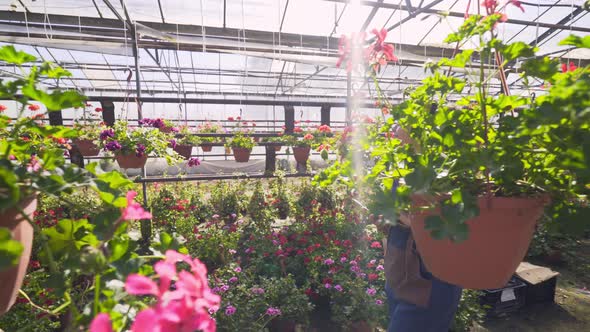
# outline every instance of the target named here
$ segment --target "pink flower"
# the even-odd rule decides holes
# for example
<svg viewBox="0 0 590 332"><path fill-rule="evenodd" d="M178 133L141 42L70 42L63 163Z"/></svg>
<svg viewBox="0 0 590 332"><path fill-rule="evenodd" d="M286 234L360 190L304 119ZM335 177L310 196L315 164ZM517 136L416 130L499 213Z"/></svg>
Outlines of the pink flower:
<svg viewBox="0 0 590 332"><path fill-rule="evenodd" d="M324 287L327 289L329 289L333 286L329 283L325 283Z"/></svg>
<svg viewBox="0 0 590 332"><path fill-rule="evenodd" d="M236 267L234 270L234 272L239 273L243 270L239 267ZM232 253L235 253L235 249L234 252Z"/></svg>
<svg viewBox="0 0 590 332"><path fill-rule="evenodd" d="M376 305L383 305L383 301L379 299L378 298L375 302Z"/></svg>
<svg viewBox="0 0 590 332"><path fill-rule="evenodd" d="M513 5L518 8L524 13L525 11L520 1L518 0L509 0L509 3Z"/></svg>
<svg viewBox="0 0 590 332"><path fill-rule="evenodd" d="M3 111L7 110L7 107L4 105L0 104L0 113L5 112Z"/></svg>
<svg viewBox="0 0 590 332"><path fill-rule="evenodd" d="M266 312L267 315L272 316L277 316L282 314L281 310L277 308L269 307Z"/></svg>
<svg viewBox="0 0 590 332"><path fill-rule="evenodd" d="M133 200L137 196L137 192L133 191L129 191L127 194L127 206L122 211L122 220L131 220L152 219L152 214L144 210L142 206L138 203Z"/></svg>
<svg viewBox="0 0 590 332"><path fill-rule="evenodd" d="M326 265L330 265L334 264L334 260L329 258L325 260L324 259L324 264Z"/></svg>
<svg viewBox="0 0 590 332"><path fill-rule="evenodd" d="M127 292L134 295L150 295L155 296L157 300L155 305L139 312L131 328L131 332L142 332L151 331L158 332L169 331L180 332L197 330L208 332L214 332L216 328L215 322L208 312L218 310L220 301L219 296L214 294L208 285L206 266L198 260L172 250L166 252L165 259L156 263L154 269L159 279L159 284L147 277L135 274L128 276L125 286ZM179 260L190 265L190 272L183 270L177 273L176 264Z"/></svg>
<svg viewBox="0 0 590 332"><path fill-rule="evenodd" d="M370 296L374 296L376 294L376 290L373 288L368 288L366 291L366 293Z"/></svg>
<svg viewBox="0 0 590 332"><path fill-rule="evenodd" d="M373 248L381 248L382 246L380 242L379 241L375 241L371 243L370 247Z"/></svg>
<svg viewBox="0 0 590 332"><path fill-rule="evenodd" d="M40 106L36 104L30 104L29 106L28 104L28 109L31 111L38 111L40 108Z"/></svg>
<svg viewBox="0 0 590 332"><path fill-rule="evenodd" d="M377 271L384 271L384 269L383 265L378 265L376 268Z"/></svg>
<svg viewBox="0 0 590 332"><path fill-rule="evenodd" d="M338 284L339 285L335 285L334 288L336 290L339 292L342 292L343 291L343 287L342 286Z"/></svg>
<svg viewBox="0 0 590 332"><path fill-rule="evenodd" d="M225 313L227 316L231 316L232 315L236 312L236 308L233 306L230 305L226 307Z"/></svg>
<svg viewBox="0 0 590 332"><path fill-rule="evenodd" d="M109 315L106 313L100 313L96 316L95 316L91 323L89 327L89 331L92 332L113 332L112 326Z"/></svg>

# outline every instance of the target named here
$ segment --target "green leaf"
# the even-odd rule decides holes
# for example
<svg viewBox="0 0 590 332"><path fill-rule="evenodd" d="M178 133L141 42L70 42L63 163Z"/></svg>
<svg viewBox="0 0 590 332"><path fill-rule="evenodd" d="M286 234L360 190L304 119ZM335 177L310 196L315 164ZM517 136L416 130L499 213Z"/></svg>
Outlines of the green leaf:
<svg viewBox="0 0 590 332"><path fill-rule="evenodd" d="M531 57L535 55L536 49L523 42L515 42L505 46L501 52L503 56L505 61L511 61L521 57Z"/></svg>
<svg viewBox="0 0 590 332"><path fill-rule="evenodd" d="M470 62L472 54L473 54L474 50L470 49L463 51L459 53L454 57L450 59L446 58L441 59L438 64L440 66L449 66L457 68L463 68Z"/></svg>
<svg viewBox="0 0 590 332"><path fill-rule="evenodd" d="M125 237L126 238L114 238L113 240L109 241L108 246L109 249L111 254L108 261L112 262L116 261L122 258L127 252L129 248L129 238Z"/></svg>
<svg viewBox="0 0 590 332"><path fill-rule="evenodd" d="M460 189L456 189L452 191L451 201L453 204L457 204L462 203L463 199L462 198L462 193Z"/></svg>
<svg viewBox="0 0 590 332"><path fill-rule="evenodd" d="M551 79L554 75L558 73L559 63L559 59L551 59L547 57L536 59L531 59L527 61L523 64L523 69L526 75L534 76L539 78L543 80L547 80Z"/></svg>
<svg viewBox="0 0 590 332"><path fill-rule="evenodd" d="M58 78L65 77L69 77L73 75L68 71L59 66L56 65L49 62L44 62L42 66L41 67L41 74L49 78L60 79Z"/></svg>
<svg viewBox="0 0 590 332"><path fill-rule="evenodd" d="M0 48L0 60L9 63L19 65L19 66L23 64L28 62L32 62L37 60L37 58L27 53L22 51L17 51L12 45L8 45Z"/></svg>
<svg viewBox="0 0 590 332"><path fill-rule="evenodd" d="M63 219L58 222L58 224L50 228L45 229L42 231L49 239L48 243L52 251L56 254L68 254L69 252L76 253L83 247L87 245L95 246L99 243L96 237L92 232L93 226L85 219L75 221L68 219Z"/></svg>
<svg viewBox="0 0 590 332"><path fill-rule="evenodd" d="M24 248L21 243L12 239L10 230L4 227L0 227L0 271L12 266L18 263L21 254Z"/></svg>
<svg viewBox="0 0 590 332"><path fill-rule="evenodd" d="M28 84L22 88L23 95L40 102L46 106L48 110L60 110L75 107L84 107L86 99L86 97L77 92L72 90L62 91L54 91L50 93L45 92L39 89L33 84Z"/></svg>
<svg viewBox="0 0 590 332"><path fill-rule="evenodd" d="M559 45L571 45L580 48L590 48L590 35L582 37L580 37L575 35L571 35L559 42Z"/></svg>

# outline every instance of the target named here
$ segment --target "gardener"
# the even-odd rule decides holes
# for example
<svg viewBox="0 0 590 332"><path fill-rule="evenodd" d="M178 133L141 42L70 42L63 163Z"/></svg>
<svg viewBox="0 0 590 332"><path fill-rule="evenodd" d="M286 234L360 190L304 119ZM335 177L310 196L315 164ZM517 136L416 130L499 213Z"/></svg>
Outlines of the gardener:
<svg viewBox="0 0 590 332"><path fill-rule="evenodd" d="M422 262L420 255L417 250L409 226L409 222L406 217L401 217L397 225L390 227L387 232L387 243L385 247L385 259L386 289L389 305L389 313L390 319L388 332L448 332L460 300L462 289L457 286L449 284L438 279L428 272ZM398 127L394 131L396 137L404 143L413 144L406 131Z"/></svg>

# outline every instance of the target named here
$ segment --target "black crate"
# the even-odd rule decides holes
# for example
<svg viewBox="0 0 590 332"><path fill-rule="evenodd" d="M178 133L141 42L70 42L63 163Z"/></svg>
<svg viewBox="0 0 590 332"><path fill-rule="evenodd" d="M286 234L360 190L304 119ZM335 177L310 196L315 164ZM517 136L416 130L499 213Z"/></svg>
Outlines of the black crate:
<svg viewBox="0 0 590 332"><path fill-rule="evenodd" d="M526 293L526 289L527 287L525 283L516 277L512 277L506 286L500 289L483 290L480 299L480 303L486 307L488 316L493 317L503 316L518 310L525 305Z"/></svg>
<svg viewBox="0 0 590 332"><path fill-rule="evenodd" d="M522 280L526 285L526 305L536 304L541 303L553 303L555 298L556 287L557 281L557 276L556 276L534 285Z"/></svg>

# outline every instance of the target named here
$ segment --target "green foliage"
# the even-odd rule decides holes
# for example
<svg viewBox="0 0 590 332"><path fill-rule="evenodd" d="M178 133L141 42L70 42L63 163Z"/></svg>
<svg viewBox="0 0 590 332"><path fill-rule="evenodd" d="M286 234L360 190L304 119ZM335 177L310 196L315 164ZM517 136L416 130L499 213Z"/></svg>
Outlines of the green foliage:
<svg viewBox="0 0 590 332"><path fill-rule="evenodd" d="M11 266L17 264L18 261L23 250L23 247L21 243L12 239L11 233L9 229L0 226L0 269Z"/></svg>
<svg viewBox="0 0 590 332"><path fill-rule="evenodd" d="M451 331L456 332L464 332L471 331L476 323L481 323L484 321L486 314L485 308L480 303L480 292L472 290L464 290L456 313L451 327Z"/></svg>
<svg viewBox="0 0 590 332"><path fill-rule="evenodd" d="M559 43L559 45L569 45L574 46L578 48L590 48L590 36L586 36L582 37L574 35L570 35Z"/></svg>
<svg viewBox="0 0 590 332"><path fill-rule="evenodd" d="M291 198L288 192L287 185L283 176L279 175L273 182L271 186L272 193L274 200L272 204L275 208L280 219L284 219L288 217L291 211Z"/></svg>
<svg viewBox="0 0 590 332"><path fill-rule="evenodd" d="M194 131L192 130L187 126L182 126L179 131L178 134L175 139L177 144L185 145L198 146L202 141L202 139L198 136L194 135Z"/></svg>
<svg viewBox="0 0 590 332"><path fill-rule="evenodd" d="M246 197L244 194L244 184L240 183L231 185L229 183L219 180L213 188L211 194L210 201L209 201L215 213L227 220L235 220L236 216L242 212L243 212L246 202Z"/></svg>
<svg viewBox="0 0 590 332"><path fill-rule="evenodd" d="M265 232L270 231L271 225L274 220L275 215L271 209L264 190L263 185L261 181L256 181L254 188L248 204L248 213L250 217L252 223L255 228L260 231Z"/></svg>
<svg viewBox="0 0 590 332"><path fill-rule="evenodd" d="M253 138L245 135L241 132L236 132L232 138L226 143L226 147L237 148L242 148L250 150L255 146L255 142Z"/></svg>

